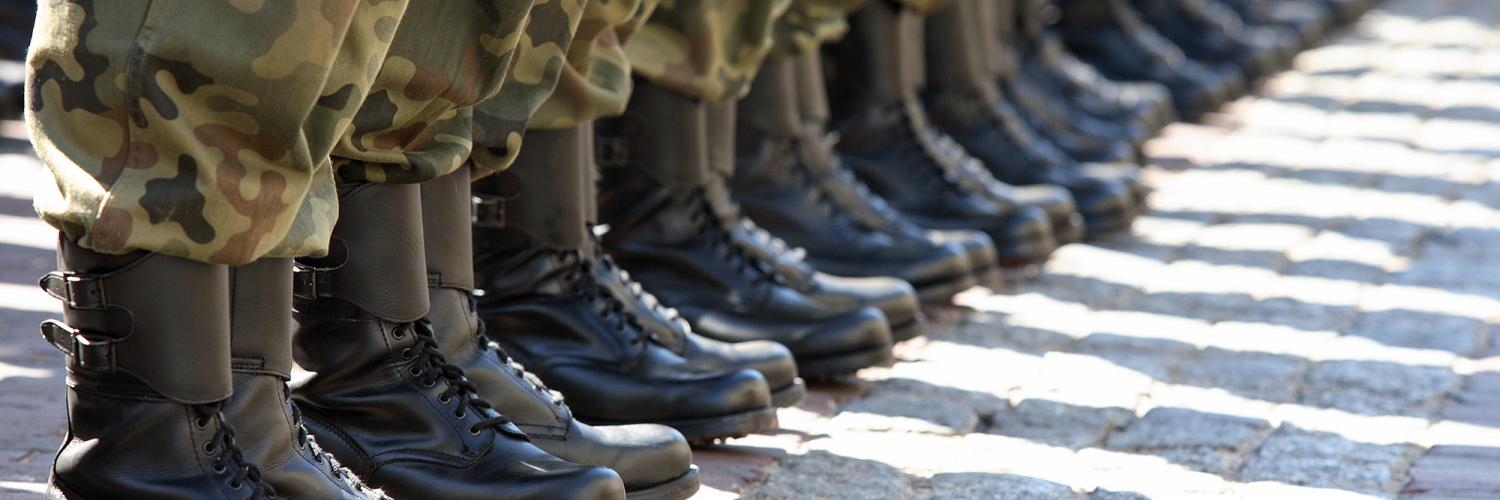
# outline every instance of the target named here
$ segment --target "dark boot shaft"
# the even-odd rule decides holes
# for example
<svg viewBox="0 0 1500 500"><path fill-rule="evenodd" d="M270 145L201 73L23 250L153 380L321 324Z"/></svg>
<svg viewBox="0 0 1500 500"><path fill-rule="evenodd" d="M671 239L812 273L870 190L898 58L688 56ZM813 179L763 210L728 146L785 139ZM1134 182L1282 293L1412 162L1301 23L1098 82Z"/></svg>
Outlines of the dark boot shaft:
<svg viewBox="0 0 1500 500"><path fill-rule="evenodd" d="M617 498L624 494L619 477L608 469L576 465L553 457L531 444L525 434L483 399L461 369L445 358L426 316L430 307L419 189L416 185L364 185L341 189L341 217L334 231L330 257L299 261L295 302L298 327L295 339L297 362L315 374L297 386L293 397L307 415L307 425L323 447L375 485L398 497L423 497L440 491L446 498L491 498L497 496L524 498Z"/></svg>
<svg viewBox="0 0 1500 500"><path fill-rule="evenodd" d="M234 432L220 412L231 391L228 268L143 252L121 256L98 254L63 239L59 244L59 271L42 279L44 289L64 302L64 322L49 320L43 324L43 337L68 355L68 434L56 457L49 489L68 497L113 498L254 498L274 491L260 481L259 470L247 462L234 442Z"/></svg>

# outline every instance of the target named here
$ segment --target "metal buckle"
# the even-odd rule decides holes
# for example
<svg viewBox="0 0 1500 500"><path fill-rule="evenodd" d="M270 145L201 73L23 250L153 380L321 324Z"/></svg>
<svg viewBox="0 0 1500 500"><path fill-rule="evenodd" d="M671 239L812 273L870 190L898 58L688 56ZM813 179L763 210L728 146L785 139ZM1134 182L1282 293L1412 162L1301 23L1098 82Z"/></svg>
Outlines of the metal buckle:
<svg viewBox="0 0 1500 500"><path fill-rule="evenodd" d="M507 212L506 207L507 201L504 197L476 194L471 197L471 221L476 227L491 228L502 228L507 226Z"/></svg>
<svg viewBox="0 0 1500 500"><path fill-rule="evenodd" d="M113 370L115 366L114 346L119 342L115 339L101 338L91 338L82 332L56 320L46 320L40 325L41 335L47 342L71 358L72 362L81 367L99 370Z"/></svg>
<svg viewBox="0 0 1500 500"><path fill-rule="evenodd" d="M312 299L321 297L325 290L331 290L332 280L330 273L316 269L298 266L294 269L293 278L293 293L296 297Z"/></svg>
<svg viewBox="0 0 1500 500"><path fill-rule="evenodd" d="M40 279L39 286L48 294L64 302L67 307L75 309L101 310L106 308L108 303L104 285L100 279L76 274L57 272L51 272Z"/></svg>

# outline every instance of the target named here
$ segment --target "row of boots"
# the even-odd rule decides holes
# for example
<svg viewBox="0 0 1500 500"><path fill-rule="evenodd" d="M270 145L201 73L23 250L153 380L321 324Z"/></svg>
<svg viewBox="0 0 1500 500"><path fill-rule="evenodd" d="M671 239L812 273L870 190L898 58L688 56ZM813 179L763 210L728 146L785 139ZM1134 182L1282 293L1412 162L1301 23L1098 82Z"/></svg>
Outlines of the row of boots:
<svg viewBox="0 0 1500 500"><path fill-rule="evenodd" d="M1219 77L1177 77L1226 69L1266 74L1313 38L1300 30L1325 30L1287 6L1354 6L1355 0L1098 0L962 2L924 18L881 0L853 14L847 39L814 53L771 58L739 104L706 102L639 80L624 116L561 130L532 130L512 169L471 182L468 169L417 185L350 183L339 186L340 214L326 257L264 260L232 268L148 253L106 256L60 240L59 271L42 278L43 289L64 302L64 320L43 323L43 337L68 355L68 433L54 463L48 494L52 498L473 498L684 499L700 488L691 448L777 428L777 409L798 404L807 385L893 362L892 345L923 334L922 304L941 304L974 285L998 285L1002 269L1035 266L1061 245L1125 230L1144 208L1149 191L1139 177L1141 143L1177 116L1196 116L1220 99ZM1169 41L1192 45L1187 55L1165 50Z"/></svg>

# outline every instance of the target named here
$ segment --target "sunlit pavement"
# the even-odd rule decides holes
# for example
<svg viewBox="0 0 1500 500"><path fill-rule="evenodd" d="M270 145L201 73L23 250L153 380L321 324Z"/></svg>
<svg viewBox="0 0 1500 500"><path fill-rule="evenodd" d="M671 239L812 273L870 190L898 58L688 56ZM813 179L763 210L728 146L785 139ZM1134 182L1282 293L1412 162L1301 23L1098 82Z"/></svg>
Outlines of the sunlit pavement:
<svg viewBox="0 0 1500 500"><path fill-rule="evenodd" d="M1201 125L1177 125L1151 146L1154 211L1128 236L1062 249L1039 277L993 292L976 288L960 298L961 307L936 311L930 336L899 346L899 364L865 371L860 381L817 389L800 408L783 411L781 433L744 439L697 454L706 479L701 498L1177 498L1207 496L1322 498L1367 496L1500 497L1500 295L1500 32L1500 4L1489 0L1392 0L1353 28L1299 57L1295 69L1266 82L1258 97L1242 99ZM37 337L35 324L58 310L33 284L52 264L53 233L30 213L30 191L47 180L23 141L0 139L0 497L39 491L64 427L61 356ZM0 135L19 136L16 124L0 125Z"/></svg>

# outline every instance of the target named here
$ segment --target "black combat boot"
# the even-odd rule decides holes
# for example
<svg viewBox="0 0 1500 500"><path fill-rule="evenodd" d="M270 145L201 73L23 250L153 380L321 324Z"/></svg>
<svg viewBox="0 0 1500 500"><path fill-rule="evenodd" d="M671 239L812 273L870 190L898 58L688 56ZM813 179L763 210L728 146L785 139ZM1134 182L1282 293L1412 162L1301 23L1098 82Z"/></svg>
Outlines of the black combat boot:
<svg viewBox="0 0 1500 500"><path fill-rule="evenodd" d="M955 294L977 284L966 250L959 244L943 244L926 237L903 237L862 223L845 210L832 184L841 182L840 169L822 132L806 125L800 113L795 58L771 58L762 66L748 96L739 105L736 143L736 167L731 189L744 212L760 227L804 250L811 267L840 277L898 277L910 283L925 302L948 302ZM920 328L920 315L884 310L897 340L915 336ZM903 313L911 318L907 325L898 325L896 316Z"/></svg>
<svg viewBox="0 0 1500 500"><path fill-rule="evenodd" d="M1149 134L1154 135L1177 119L1170 91L1158 83L1146 81L1128 82L1111 80L1098 72L1093 66L1077 58L1064 43L1060 34L1050 25L1041 30L1031 45L1031 50L1025 51L1022 58L1022 74L1035 80L1045 80L1055 92L1063 96L1068 104L1087 114L1107 121L1136 122L1144 125ZM1055 13L1058 9L1050 2L1044 2L1043 13Z"/></svg>
<svg viewBox="0 0 1500 500"><path fill-rule="evenodd" d="M59 270L41 279L42 289L64 302L64 322L49 320L40 326L44 338L67 355L67 435L53 462L47 498L255 499L276 497L275 490L243 453L223 410L232 392L228 268L143 251L123 256L99 254L62 239L59 244Z"/></svg>
<svg viewBox="0 0 1500 500"><path fill-rule="evenodd" d="M927 42L929 49L928 77L933 83L928 89L926 99L934 121L981 161L1003 182L1021 185L1062 186L1075 199L1090 234L1099 235L1128 228L1138 211L1137 193L1132 190L1136 166L1129 164L1099 164L1086 167L1056 148L1046 139L1038 136L1001 95L993 79L991 57L998 52L994 39L984 37L984 15L978 2L957 3L928 17ZM1090 175L1091 171L1108 173L1104 175Z"/></svg>
<svg viewBox="0 0 1500 500"><path fill-rule="evenodd" d="M421 184L424 243L431 308L429 314L439 349L450 362L462 368L482 398L491 401L542 449L553 456L578 464L606 466L618 472L625 485L627 499L681 500L689 497L699 489L698 470L692 465L690 445L681 434L667 426L646 424L594 427L576 420L560 394L553 393L488 338L474 308L475 279L471 227L473 217L469 170L464 168L452 174Z"/></svg>
<svg viewBox="0 0 1500 500"><path fill-rule="evenodd" d="M419 189L417 185L380 184L347 184L340 186L340 219L334 229L328 257L298 259L294 282L297 331L294 340L296 362L314 374L294 387L293 397L318 443L366 480L398 498L568 498L591 499L624 498L624 489L619 475L605 467L579 465L556 458L532 444L526 434L477 393L478 389L441 351L431 324L425 317L429 308Z"/></svg>
<svg viewBox="0 0 1500 500"><path fill-rule="evenodd" d="M728 196L727 171L711 171L708 104L643 81L638 82L624 116L601 123L599 138L604 175L599 197L600 222L610 227L601 240L611 255L652 293L680 311L698 334L724 341L774 340L786 345L797 359L799 372L806 378L841 375L892 360L890 331L883 313L872 307L836 308L807 295L785 282L773 263L760 258L737 232L745 230L744 220ZM726 157L720 169L732 162Z"/></svg>
<svg viewBox="0 0 1500 500"><path fill-rule="evenodd" d="M1209 0L1133 0L1132 4L1146 22L1180 48L1192 59L1211 66L1231 66L1241 70L1249 80L1259 79L1279 70L1289 61L1297 43L1292 37L1276 37L1269 32L1260 30L1248 31L1239 16L1230 8Z"/></svg>
<svg viewBox="0 0 1500 500"><path fill-rule="evenodd" d="M478 182L474 192L481 200L475 220L474 258L478 287L477 310L490 336L549 385L569 397L576 417L591 424L658 423L674 427L695 444L774 429L777 423L766 380L758 372L740 367L700 366L660 345L632 311L595 278L595 268L600 265L592 253L584 199L589 171L585 148L587 137L580 128L528 133L528 143L512 168Z"/></svg>
<svg viewBox="0 0 1500 500"><path fill-rule="evenodd" d="M773 407L788 407L797 405L806 395L806 384L798 375L796 361L787 347L772 340L756 340L731 343L713 339L697 334L675 309L666 306L637 282L607 254L599 240L603 227L593 222L599 220L597 208L597 187L593 173L594 131L592 124L583 126L579 132L584 135L580 158L588 162L589 175L584 178L584 199L587 203L586 220L591 221L585 253L593 260L594 279L624 305L624 310L633 314L638 325L645 330L656 344L666 348L703 370L723 370L754 369L764 377L769 387Z"/></svg>
<svg viewBox="0 0 1500 500"><path fill-rule="evenodd" d="M909 340L921 334L926 322L913 286L897 277L879 276L855 278L841 277L820 273L805 261L805 250L793 248L784 241L770 234L744 215L737 201L731 197L724 202L725 213L734 215L738 222L729 233L734 245L749 251L755 259L771 264L781 282L831 309L850 310L873 306L882 312L889 324L893 339L897 341ZM708 112L708 139L709 177L711 182L724 182L726 193L729 189L729 180L734 174L736 158L736 104L731 102L709 104ZM752 134L746 139L757 140L751 148L762 145L762 137Z"/></svg>
<svg viewBox="0 0 1500 500"><path fill-rule="evenodd" d="M595 235L589 244L595 262L594 269L595 279L625 305L627 311L633 311L638 324L649 332L654 341L704 370L752 369L762 374L770 388L771 402L776 407L796 406L806 396L806 384L798 375L796 362L787 346L768 340L756 340L731 343L708 338L694 332L688 322L674 309L667 307L632 279L626 271L618 266L605 251Z"/></svg>
<svg viewBox="0 0 1500 500"><path fill-rule="evenodd" d="M1073 52L1092 64L1108 77L1121 80L1146 80L1163 84L1170 89L1178 116L1193 121L1228 101L1242 84L1242 75L1217 72L1186 57L1181 50L1139 18L1139 14L1124 0L1061 0L1059 4L1063 13L1059 26Z"/></svg>
<svg viewBox="0 0 1500 500"><path fill-rule="evenodd" d="M1023 192L994 179L987 169L929 121L918 97L924 74L921 22L917 15L885 2L872 2L852 15L852 29L845 39L832 47L835 63L831 79L837 130L842 136L837 146L844 162L867 184L918 225L934 229L974 229L983 231L994 240L1002 267L1019 267L1043 262L1058 245L1057 235L1067 238L1081 232L1082 223L1067 192L1052 188L1031 200L1033 190Z"/></svg>
<svg viewBox="0 0 1500 500"><path fill-rule="evenodd" d="M1334 18L1326 3L1316 0L1223 0L1223 4L1236 12L1245 24L1281 30L1296 37L1300 43L1298 49L1308 48L1323 38L1333 26Z"/></svg>
<svg viewBox="0 0 1500 500"><path fill-rule="evenodd" d="M1129 162L1139 162L1139 148L1154 132L1138 116L1122 119L1104 119L1086 112L1070 101L1068 93L1044 73L1028 72L1025 66L1027 59L1036 57L1027 54L1038 51L1048 24L1041 17L1048 13L1055 15L1057 9L1046 9L1035 4L1047 5L1045 0L1000 0L993 2L981 2L979 7L988 34L999 39L999 43L990 45L997 54L990 57L999 73L1003 93L1044 136L1051 138L1059 133L1106 139L1124 144L1130 148ZM1073 159L1088 159L1069 150ZM1062 138L1053 138L1054 143L1062 144Z"/></svg>
<svg viewBox="0 0 1500 500"><path fill-rule="evenodd" d="M797 88L796 92L803 132L796 153L799 162L820 175L822 191L836 208L859 225L888 235L892 240L905 245L930 246L959 245L968 257L968 265L973 281L954 281L948 288L917 284L919 295L926 301L937 301L951 292L955 294L976 284L999 288L1002 282L995 245L983 231L958 229L948 230L931 230L922 228L894 209L884 198L870 190L841 159L835 148L838 135L828 132L831 117L824 66L820 51L812 51L796 58L794 71ZM821 260L814 256L811 260L821 269L836 275L858 275L858 271L839 261Z"/></svg>
<svg viewBox="0 0 1500 500"><path fill-rule="evenodd" d="M231 347L233 359L234 393L224 410L227 421L234 425L241 437L240 446L249 462L259 465L265 481L273 486L281 497L297 499L332 499L387 498L379 492L371 490L355 475L322 449L304 426L300 410L291 402L288 384L293 367L292 352L292 258L266 258L251 264L229 268Z"/></svg>

